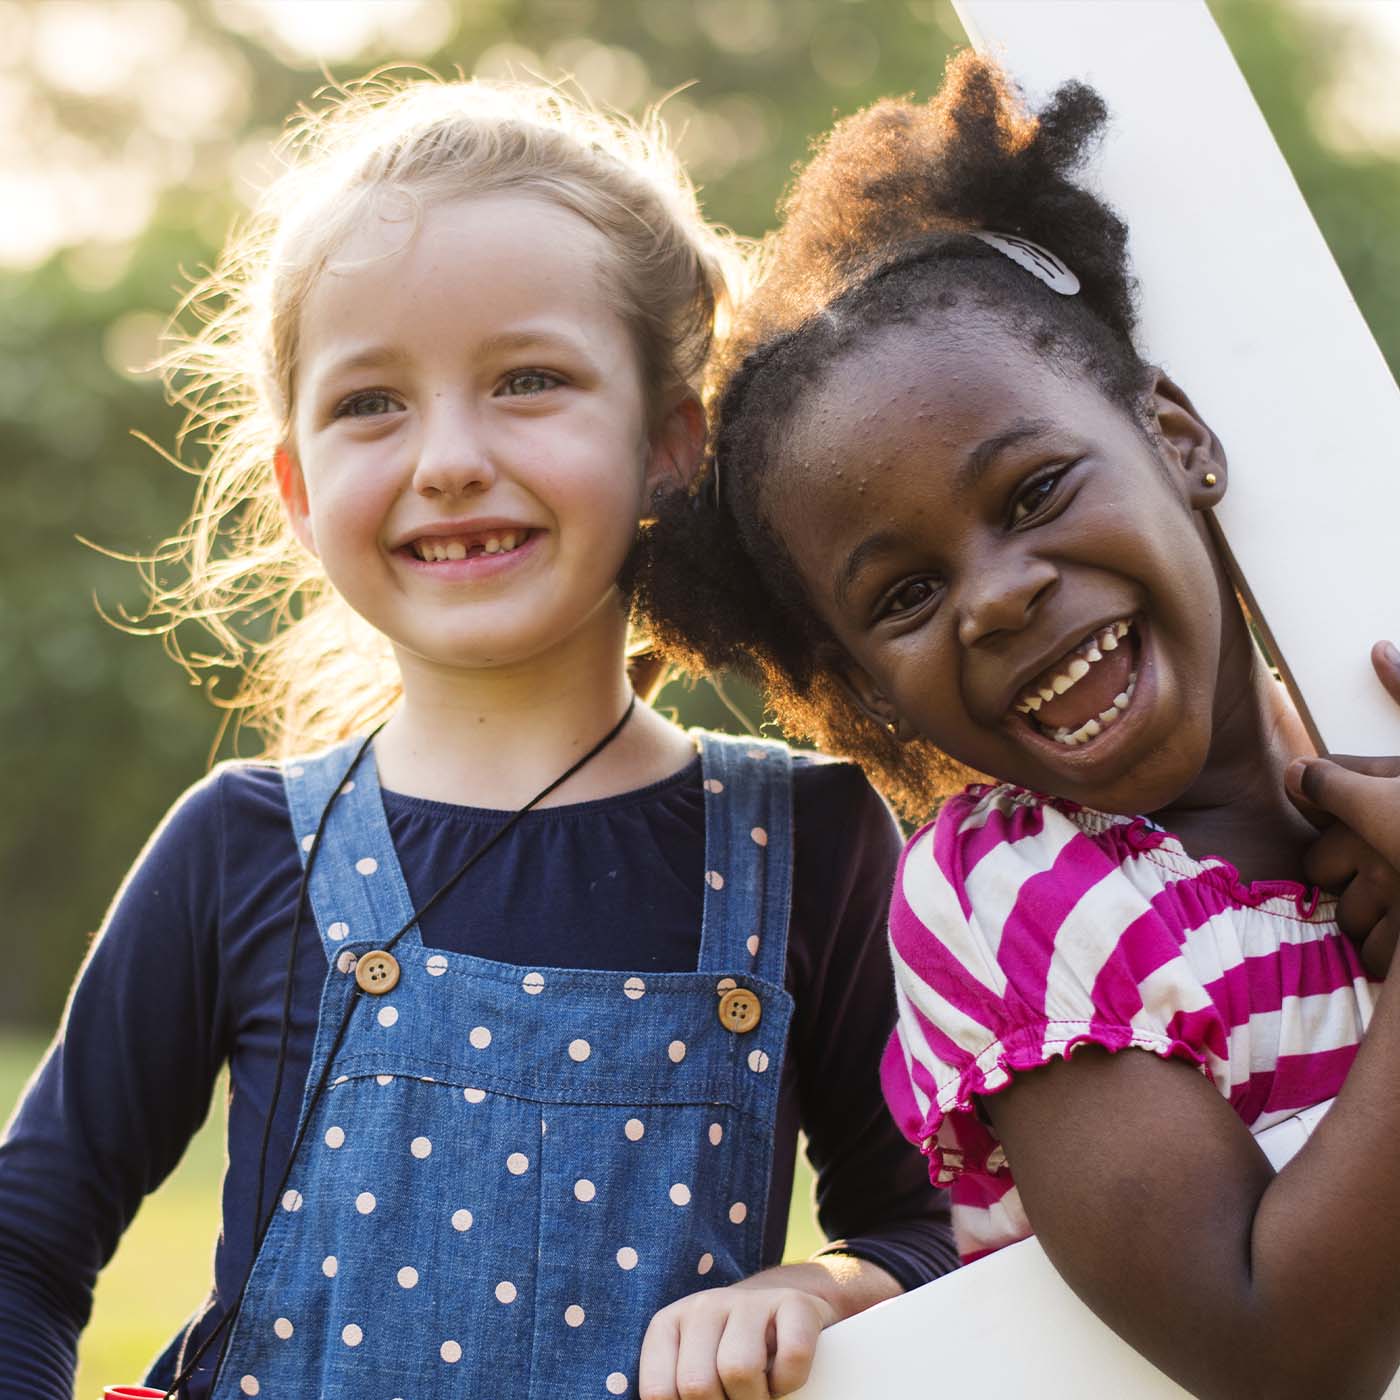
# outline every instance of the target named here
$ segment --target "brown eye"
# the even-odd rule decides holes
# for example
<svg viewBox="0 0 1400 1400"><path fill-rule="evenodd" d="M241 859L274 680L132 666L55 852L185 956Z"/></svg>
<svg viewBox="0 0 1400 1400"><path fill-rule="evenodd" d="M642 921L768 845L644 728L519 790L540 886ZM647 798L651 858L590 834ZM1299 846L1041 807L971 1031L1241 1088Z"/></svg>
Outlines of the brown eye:
<svg viewBox="0 0 1400 1400"><path fill-rule="evenodd" d="M1010 512L1010 525L1016 526L1033 517L1046 507L1055 496L1059 483L1069 469L1065 467L1045 474L1030 481L1014 500Z"/></svg>
<svg viewBox="0 0 1400 1400"><path fill-rule="evenodd" d="M924 577L911 579L900 584L891 592L885 595L879 610L877 619L914 612L926 604L937 592L936 580Z"/></svg>

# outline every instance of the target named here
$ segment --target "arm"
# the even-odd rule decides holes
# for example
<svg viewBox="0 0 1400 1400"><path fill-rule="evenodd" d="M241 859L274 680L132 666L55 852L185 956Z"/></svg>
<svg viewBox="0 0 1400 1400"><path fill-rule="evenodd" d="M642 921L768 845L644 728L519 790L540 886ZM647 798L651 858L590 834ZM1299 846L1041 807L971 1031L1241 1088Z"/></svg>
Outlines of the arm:
<svg viewBox="0 0 1400 1400"><path fill-rule="evenodd" d="M798 1066L800 1113L817 1179L818 1213L828 1237L846 1236L808 1262L773 1267L730 1287L695 1294L659 1312L647 1332L639 1374L641 1400L770 1400L804 1383L821 1329L955 1267L946 1198L930 1187L924 1161L899 1135L881 1102L878 1065L895 1013L885 936L886 901L901 843L890 813L855 769L844 764L797 769L794 899L788 955L790 985L797 1003L790 1053Z"/></svg>
<svg viewBox="0 0 1400 1400"><path fill-rule="evenodd" d="M142 1197L170 1172L206 1113L217 1069L217 985L212 958L213 900L208 882L211 865L198 854L213 848L204 824L213 805L205 788L194 792L155 835L128 877L76 983L61 1030L0 1143L0 1390L10 1396L47 1400L71 1395L78 1336L89 1317L93 1284ZM203 899L190 904L198 878L204 878Z"/></svg>
<svg viewBox="0 0 1400 1400"><path fill-rule="evenodd" d="M1189 1066L1140 1053L1108 1054L1093 1048L1019 1077L1007 1091L982 1100L1012 1162L1026 1210L1048 1255L1076 1292L1125 1339L1203 1400L1254 1395L1274 1397L1380 1396L1400 1359L1400 1301L1395 1262L1400 1255L1400 1207L1389 1171L1375 1169L1400 1151L1400 1102L1394 1093L1393 1067L1400 1052L1400 998L1388 984L1337 1103L1298 1156L1277 1177L1227 1102Z"/></svg>

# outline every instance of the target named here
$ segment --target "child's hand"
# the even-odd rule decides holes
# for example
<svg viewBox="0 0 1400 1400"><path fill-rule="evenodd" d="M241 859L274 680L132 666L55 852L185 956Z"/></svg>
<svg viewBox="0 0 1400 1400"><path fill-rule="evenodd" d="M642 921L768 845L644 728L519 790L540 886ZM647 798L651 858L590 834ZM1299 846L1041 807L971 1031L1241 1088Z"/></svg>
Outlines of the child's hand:
<svg viewBox="0 0 1400 1400"><path fill-rule="evenodd" d="M806 1381L820 1331L839 1318L833 1304L805 1289L783 1284L783 1269L774 1269L732 1286L704 1291L679 1300L656 1314L645 1335L639 1368L640 1400L764 1400L785 1395Z"/></svg>
<svg viewBox="0 0 1400 1400"><path fill-rule="evenodd" d="M1341 894L1337 919L1343 931L1358 944L1364 966L1372 976L1385 977L1400 934L1400 758L1365 758L1334 754L1326 759L1295 760L1285 775L1289 795L1332 819L1305 856L1304 871L1308 879L1321 887ZM1379 643L1371 654L1378 676L1392 697L1400 704L1400 654L1388 643Z"/></svg>

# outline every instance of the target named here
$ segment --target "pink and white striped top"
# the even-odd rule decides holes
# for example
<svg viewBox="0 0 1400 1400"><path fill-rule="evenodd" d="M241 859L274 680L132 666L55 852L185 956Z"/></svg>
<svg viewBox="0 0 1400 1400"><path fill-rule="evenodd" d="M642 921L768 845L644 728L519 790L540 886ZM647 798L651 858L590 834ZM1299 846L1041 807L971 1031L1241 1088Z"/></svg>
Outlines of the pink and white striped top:
<svg viewBox="0 0 1400 1400"><path fill-rule="evenodd" d="M1007 786L971 786L906 845L892 900L889 926L900 1019L881 1066L885 1096L902 1131L929 1156L932 1180L951 1189L956 1242L968 1260L1032 1234L996 1133L976 1112L975 1097L1005 1089L1013 1076L1089 1042L1115 1051L1131 1046L1196 1063L1254 1133L1338 1092L1369 1019L1374 995L1353 946L1337 927L1335 901L1288 880L1242 883L1231 864L1191 858L1176 839L1144 819L1107 815Z"/></svg>

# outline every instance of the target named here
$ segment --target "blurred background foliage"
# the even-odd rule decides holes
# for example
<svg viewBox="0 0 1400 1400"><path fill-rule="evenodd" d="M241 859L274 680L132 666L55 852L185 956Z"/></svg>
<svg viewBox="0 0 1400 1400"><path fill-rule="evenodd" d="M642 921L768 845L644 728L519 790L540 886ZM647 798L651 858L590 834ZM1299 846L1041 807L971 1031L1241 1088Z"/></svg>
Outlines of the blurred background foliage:
<svg viewBox="0 0 1400 1400"><path fill-rule="evenodd" d="M888 92L930 93L962 31L943 0L0 0L0 307L0 513L5 533L0 599L0 950L0 1025L49 1025L121 874L177 793L203 772L219 744L218 714L153 640L126 638L98 615L141 610L136 570L79 542L79 536L117 553L145 553L180 525L193 484L133 433L173 448L178 421L152 377L135 372L157 352L162 327L192 275L206 264L272 164L271 145L286 114L331 78L350 79L383 62L409 60L445 73L573 75L598 100L633 111L672 92L664 110L714 217L749 235L764 232L792 165L832 119ZM1396 94L1400 4L1217 0L1212 6L1392 367L1400 358L1400 104ZM662 697L690 722L725 723L727 713L711 693L675 686Z"/></svg>

